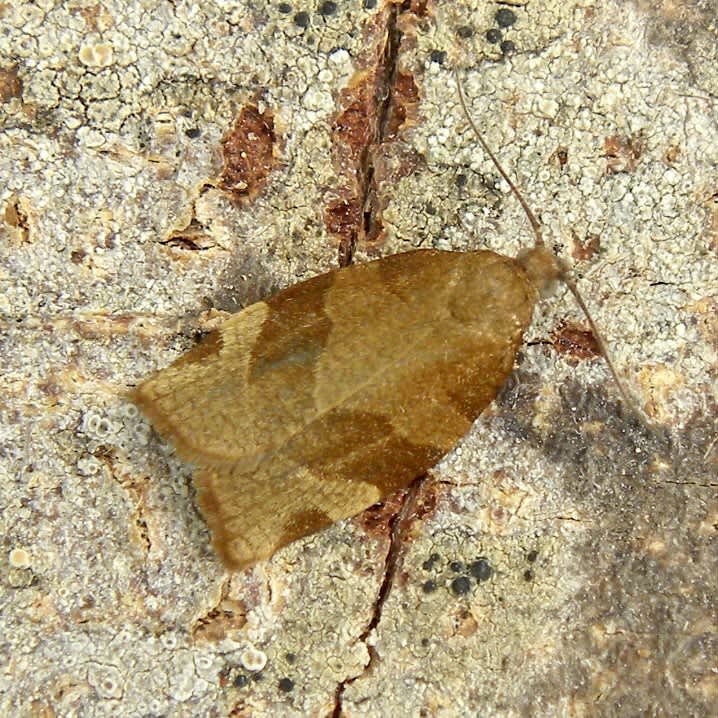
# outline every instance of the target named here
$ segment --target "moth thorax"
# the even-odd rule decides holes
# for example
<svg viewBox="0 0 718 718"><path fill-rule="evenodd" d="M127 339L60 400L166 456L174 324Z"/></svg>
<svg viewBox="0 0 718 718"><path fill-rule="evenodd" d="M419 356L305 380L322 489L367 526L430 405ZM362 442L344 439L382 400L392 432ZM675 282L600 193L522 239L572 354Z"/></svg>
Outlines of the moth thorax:
<svg viewBox="0 0 718 718"><path fill-rule="evenodd" d="M550 296L555 290L557 283L562 277L564 273L558 260L554 254L544 246L540 245L529 249L523 250L518 254L516 260L524 269L530 281L541 297Z"/></svg>

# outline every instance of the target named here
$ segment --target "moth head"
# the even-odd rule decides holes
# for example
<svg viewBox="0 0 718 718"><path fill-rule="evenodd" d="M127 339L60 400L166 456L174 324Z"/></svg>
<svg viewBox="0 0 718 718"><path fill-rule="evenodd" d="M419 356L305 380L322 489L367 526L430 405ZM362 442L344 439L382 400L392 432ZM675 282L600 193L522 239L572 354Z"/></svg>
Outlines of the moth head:
<svg viewBox="0 0 718 718"><path fill-rule="evenodd" d="M553 294L559 281L564 278L565 272L559 261L553 253L543 245L537 245L531 248L523 250L517 255L517 261L524 269L530 281L542 298Z"/></svg>

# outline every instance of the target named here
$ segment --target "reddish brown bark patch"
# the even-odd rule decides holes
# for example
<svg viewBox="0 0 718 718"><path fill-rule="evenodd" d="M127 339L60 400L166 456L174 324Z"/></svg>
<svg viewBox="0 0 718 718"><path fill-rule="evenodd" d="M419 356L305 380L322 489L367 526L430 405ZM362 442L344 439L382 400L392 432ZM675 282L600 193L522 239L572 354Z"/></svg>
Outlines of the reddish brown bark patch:
<svg viewBox="0 0 718 718"><path fill-rule="evenodd" d="M664 161L668 164L672 166L676 164L681 154L681 149L679 145L675 144L669 145L664 154Z"/></svg>
<svg viewBox="0 0 718 718"><path fill-rule="evenodd" d="M350 263L357 240L363 232L363 210L367 193L368 169L369 165L368 156L369 147L376 142L379 134L379 104L377 86L377 71L359 73L342 93L342 109L332 124L333 165L337 168L340 183L336 190L335 198L326 207L324 220L327 231L337 242L339 249L339 261L342 266Z"/></svg>
<svg viewBox="0 0 718 718"><path fill-rule="evenodd" d="M373 505L365 510L357 516L357 521L364 531L371 536L380 538L388 536L392 522L402 507L406 495L406 491L397 491L389 496L384 500Z"/></svg>
<svg viewBox="0 0 718 718"><path fill-rule="evenodd" d="M634 172L645 149L645 142L643 137L639 134L631 137L615 135L607 137L604 141L604 156L607 160L606 171L609 174L615 174L625 172Z"/></svg>
<svg viewBox="0 0 718 718"><path fill-rule="evenodd" d="M0 67L0 103L6 103L15 98L22 98L23 84L18 74L18 70L16 65Z"/></svg>
<svg viewBox="0 0 718 718"><path fill-rule="evenodd" d="M356 162L360 160L371 139L376 133L376 104L374 80L374 76L370 74L364 74L342 93L345 104L345 108L337 116L332 126L332 138L334 145L346 158Z"/></svg>
<svg viewBox="0 0 718 718"><path fill-rule="evenodd" d="M414 43L416 16L427 14L427 2L401 4L388 3L364 26L363 43L365 49L356 60L356 72L339 97L339 108L332 125L332 163L336 171L337 182L326 202L325 227L337 244L340 266L351 264L356 246L378 245L384 235L382 213L387 201L382 197L386 187L392 191L396 184L387 184L390 178L396 179L400 172L410 173L415 166L416 159L402 156L410 153L396 140L405 128L416 122L419 91L412 74L398 67L403 48Z"/></svg>
<svg viewBox="0 0 718 718"><path fill-rule="evenodd" d="M600 251L600 236L596 234L589 234L584 239L580 239L576 236L573 237L572 256L578 261L584 261L592 258Z"/></svg>
<svg viewBox="0 0 718 718"><path fill-rule="evenodd" d="M405 3L404 11L412 14L419 18L423 18L429 16L429 5L428 0L411 0L407 3Z"/></svg>
<svg viewBox="0 0 718 718"><path fill-rule="evenodd" d="M419 91L412 75L405 72L397 72L394 85L394 91L391 99L385 137L395 137L408 124L413 124L416 120L419 97Z"/></svg>
<svg viewBox="0 0 718 718"><path fill-rule="evenodd" d="M332 236L345 240L353 235L351 234L356 231L362 220L362 210L358 197L342 197L329 203L325 210L324 220L327 231Z"/></svg>
<svg viewBox="0 0 718 718"><path fill-rule="evenodd" d="M337 239L340 250L340 264L348 263L358 240L372 245L383 234L381 188L390 178L394 182L414 168L416 163L398 156L392 147L402 131L416 121L419 91L412 74L398 71L390 88L385 86L386 78L378 68L372 71L357 74L351 84L342 93L343 110L338 114L332 126L333 162L341 179L336 198L329 203L325 211L325 226L329 234ZM383 105L385 96L389 97L388 103Z"/></svg>
<svg viewBox="0 0 718 718"><path fill-rule="evenodd" d="M578 360L582 360L594 358L600 355L600 349L593 333L574 323L568 323L562 322L553 334L553 344L557 351L570 356Z"/></svg>
<svg viewBox="0 0 718 718"><path fill-rule="evenodd" d="M276 141L273 115L268 110L261 114L256 105L249 104L243 107L236 119L232 128L224 137L222 143L224 166L219 182L219 186L230 193L236 200L254 199L265 185L274 165L274 148Z"/></svg>
<svg viewBox="0 0 718 718"><path fill-rule="evenodd" d="M553 163L560 169L563 169L567 165L568 159L568 148L564 146L559 146L551 155L549 159Z"/></svg>

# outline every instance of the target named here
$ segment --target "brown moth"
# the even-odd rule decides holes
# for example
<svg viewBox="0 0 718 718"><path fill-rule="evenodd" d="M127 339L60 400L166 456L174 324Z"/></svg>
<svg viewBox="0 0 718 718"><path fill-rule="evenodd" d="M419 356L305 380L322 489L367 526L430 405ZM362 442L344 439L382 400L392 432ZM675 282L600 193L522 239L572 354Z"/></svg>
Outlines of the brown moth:
<svg viewBox="0 0 718 718"><path fill-rule="evenodd" d="M413 251L329 272L290 287L237 313L182 357L138 386L130 395L183 459L194 464L199 504L213 534L214 545L227 566L235 571L256 563L291 542L358 513L421 476L456 445L507 380L539 295L565 273L553 254L543 246L537 220L475 128L479 140L524 207L536 234L536 246L513 259L488 251L456 252L432 250Z"/></svg>

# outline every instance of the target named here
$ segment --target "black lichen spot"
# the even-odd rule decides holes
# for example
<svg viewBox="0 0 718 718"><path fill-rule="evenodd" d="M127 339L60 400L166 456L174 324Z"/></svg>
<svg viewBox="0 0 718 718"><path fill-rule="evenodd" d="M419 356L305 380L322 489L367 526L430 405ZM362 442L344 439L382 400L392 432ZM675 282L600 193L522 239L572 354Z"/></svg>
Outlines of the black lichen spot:
<svg viewBox="0 0 718 718"><path fill-rule="evenodd" d="M263 673L259 672L252 674L251 679L255 682L261 682L264 678L264 677Z"/></svg>
<svg viewBox="0 0 718 718"><path fill-rule="evenodd" d="M440 560L440 555L437 553L432 553L429 558L422 563L422 568L425 570L432 570L437 562Z"/></svg>
<svg viewBox="0 0 718 718"><path fill-rule="evenodd" d="M515 44L511 40L506 40L500 43L500 48L503 54L507 55L515 52L516 48Z"/></svg>
<svg viewBox="0 0 718 718"><path fill-rule="evenodd" d="M364 0L363 7L366 9L372 9L376 7L376 0Z"/></svg>
<svg viewBox="0 0 718 718"><path fill-rule="evenodd" d="M425 207L425 211L427 214L432 216L436 214L436 208L431 203L427 203Z"/></svg>
<svg viewBox="0 0 718 718"><path fill-rule="evenodd" d="M201 131L197 128L189 128L185 130L185 134L188 138L193 139L197 138L201 135Z"/></svg>
<svg viewBox="0 0 718 718"><path fill-rule="evenodd" d="M526 559L529 563L533 563L537 560L538 556L538 551L534 550L532 550L526 555Z"/></svg>
<svg viewBox="0 0 718 718"><path fill-rule="evenodd" d="M430 61L438 64L442 64L445 62L447 54L445 51L437 50L432 50L430 54Z"/></svg>
<svg viewBox="0 0 718 718"><path fill-rule="evenodd" d="M460 38L464 39L468 39L472 37L474 33L474 29L467 25L457 27L456 33Z"/></svg>
<svg viewBox="0 0 718 718"><path fill-rule="evenodd" d="M499 27L506 28L512 26L516 21L516 14L511 10L507 8L500 8L495 14L495 18L496 22Z"/></svg>
<svg viewBox="0 0 718 718"><path fill-rule="evenodd" d="M456 595L463 595L467 593L471 590L471 582L468 576L460 576L453 579L450 585L452 592Z"/></svg>
<svg viewBox="0 0 718 718"><path fill-rule="evenodd" d="M488 560L484 557L480 557L469 565L469 573L480 582L486 581L493 575L493 570Z"/></svg>
<svg viewBox="0 0 718 718"><path fill-rule="evenodd" d="M528 569L524 571L523 576L524 580L528 582L532 581L534 577L534 574L532 570Z"/></svg>
<svg viewBox="0 0 718 718"><path fill-rule="evenodd" d="M502 32L497 28L491 28L486 32L485 36L487 41L492 44L496 44L500 42L502 38Z"/></svg>
<svg viewBox="0 0 718 718"><path fill-rule="evenodd" d="M287 677L282 677L278 682L278 687L280 691L287 693L291 692L294 688L295 684L293 680Z"/></svg>
<svg viewBox="0 0 718 718"><path fill-rule="evenodd" d="M292 10L292 6L288 3L284 2L280 2L277 8L279 13L284 14L289 14Z"/></svg>
<svg viewBox="0 0 718 718"><path fill-rule="evenodd" d="M243 674L238 674L234 679L233 684L236 688L241 689L245 687L249 684L249 678Z"/></svg>
<svg viewBox="0 0 718 718"><path fill-rule="evenodd" d="M325 16L329 16L335 14L337 10L337 4L331 0L327 0L320 5L319 10L320 15Z"/></svg>
<svg viewBox="0 0 718 718"><path fill-rule="evenodd" d="M304 11L296 13L293 19L295 25L302 28L307 28L310 23L310 17L308 13Z"/></svg>
<svg viewBox="0 0 718 718"><path fill-rule="evenodd" d="M457 187L461 189L461 188L465 187L468 181L468 177L464 174L458 174L455 179L455 180Z"/></svg>
<svg viewBox="0 0 718 718"><path fill-rule="evenodd" d="M423 638L422 638L420 642L423 647L426 647L430 645L430 639L425 637Z"/></svg>
<svg viewBox="0 0 718 718"><path fill-rule="evenodd" d="M422 585L422 589L424 593L433 593L437 589L437 585L435 581L431 580L426 580Z"/></svg>
<svg viewBox="0 0 718 718"><path fill-rule="evenodd" d="M463 572L465 567L464 566L463 562L457 561L452 561L449 565L449 567L453 572L458 573Z"/></svg>
<svg viewBox="0 0 718 718"><path fill-rule="evenodd" d="M288 663L293 664L296 662L296 654L292 652L289 652L285 654L285 659Z"/></svg>

